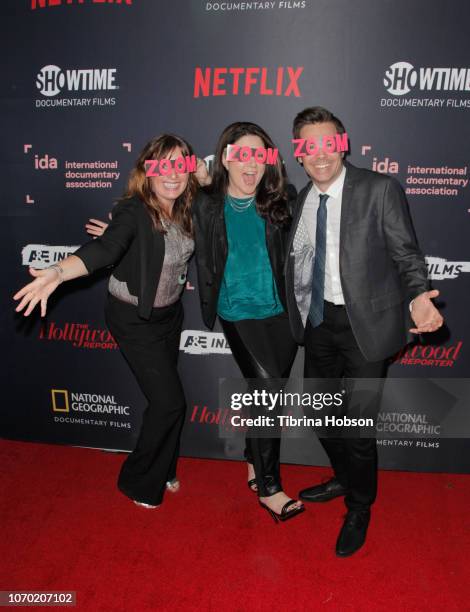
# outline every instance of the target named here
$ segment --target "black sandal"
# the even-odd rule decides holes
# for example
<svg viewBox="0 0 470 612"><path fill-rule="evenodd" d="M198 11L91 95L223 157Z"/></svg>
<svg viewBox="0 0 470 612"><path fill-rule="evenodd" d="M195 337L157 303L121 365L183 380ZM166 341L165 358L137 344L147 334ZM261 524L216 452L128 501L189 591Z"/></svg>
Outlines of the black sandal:
<svg viewBox="0 0 470 612"><path fill-rule="evenodd" d="M256 478L255 478L248 480L247 483L248 486L251 491L257 493L258 491ZM252 488L255 487L257 488Z"/></svg>
<svg viewBox="0 0 470 612"><path fill-rule="evenodd" d="M276 523L279 521L283 522L303 512L305 508L303 504L299 507L294 509L289 512L288 508L297 503L297 500L292 499L285 503L281 510L280 514L277 513L261 501L258 502L262 508L265 508L272 517Z"/></svg>

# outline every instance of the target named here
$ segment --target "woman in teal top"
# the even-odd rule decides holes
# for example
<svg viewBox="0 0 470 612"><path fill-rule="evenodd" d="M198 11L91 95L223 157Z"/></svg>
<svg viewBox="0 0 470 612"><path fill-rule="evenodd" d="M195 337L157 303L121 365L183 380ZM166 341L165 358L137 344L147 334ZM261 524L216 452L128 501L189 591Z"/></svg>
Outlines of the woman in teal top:
<svg viewBox="0 0 470 612"><path fill-rule="evenodd" d="M248 162L228 155L227 145L251 148L253 153L258 148L275 149L275 145L263 129L253 123L237 122L227 127L220 137L215 155L212 182L209 188L200 191L193 206L193 217L199 285L202 313L206 325L212 329L218 316L234 357L244 377L257 380L255 388L268 389L274 384L279 392L279 385L276 380L288 377L297 349L291 334L285 306L284 267L290 217L284 167L279 157L274 164L257 163L253 154ZM276 520L285 520L298 514L304 509L302 503L292 499L283 492L280 476L280 437L257 437L247 436L245 454L248 464L248 485L258 494L261 505L267 509Z"/></svg>
<svg viewBox="0 0 470 612"><path fill-rule="evenodd" d="M219 316L225 320L233 322L245 319L262 319L283 313L284 309L281 303L273 276L265 239L265 221L257 212L254 203L255 195L248 198L236 198L228 194L225 196L224 211L225 221L228 243L228 254L219 295L217 311Z"/></svg>

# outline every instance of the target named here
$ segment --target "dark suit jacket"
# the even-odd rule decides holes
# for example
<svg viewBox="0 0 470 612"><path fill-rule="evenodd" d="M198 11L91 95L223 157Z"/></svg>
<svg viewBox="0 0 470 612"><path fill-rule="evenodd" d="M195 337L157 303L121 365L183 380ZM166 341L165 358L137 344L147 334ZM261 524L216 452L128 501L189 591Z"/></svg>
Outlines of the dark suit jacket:
<svg viewBox="0 0 470 612"><path fill-rule="evenodd" d="M150 216L146 209L145 205L138 197L119 202L112 210L112 220L102 236L85 244L74 253L82 260L89 273L101 268L116 264L113 274L117 279L127 283L130 293L138 297L138 313L141 318L149 320L151 314L164 259L165 247L163 234L154 230Z"/></svg>
<svg viewBox="0 0 470 612"><path fill-rule="evenodd" d="M355 338L366 359L370 361L383 360L396 352L410 339L407 332L411 322L408 311L409 301L430 288L424 258L418 247L405 195L399 183L391 177L356 167L346 162L346 175L343 189L340 228L340 276L347 312ZM286 265L286 277L288 308L294 338L301 343L304 335L304 329L294 293L296 271L293 241L306 198L312 186L311 182L298 194L289 241L289 254Z"/></svg>
<svg viewBox="0 0 470 612"><path fill-rule="evenodd" d="M224 214L224 195L213 195L204 190L200 190L193 205L193 216L195 247L200 300L203 320L207 327L213 328L217 314L217 304L228 252L228 247ZM287 244L289 233L289 227L279 227L266 220L266 244L277 289L282 304L286 309L286 300L284 276L285 256L287 252Z"/></svg>

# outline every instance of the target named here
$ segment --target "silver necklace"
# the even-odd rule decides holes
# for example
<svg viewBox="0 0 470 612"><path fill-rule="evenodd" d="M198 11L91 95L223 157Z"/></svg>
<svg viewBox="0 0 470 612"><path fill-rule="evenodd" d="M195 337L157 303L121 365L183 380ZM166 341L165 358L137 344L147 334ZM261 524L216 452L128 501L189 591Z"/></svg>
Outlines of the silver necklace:
<svg viewBox="0 0 470 612"><path fill-rule="evenodd" d="M236 202L236 201L233 197L228 194L227 193L228 200L230 205L234 211L239 212L243 212L249 209L255 199L255 195L249 200L248 201L243 203L243 204Z"/></svg>

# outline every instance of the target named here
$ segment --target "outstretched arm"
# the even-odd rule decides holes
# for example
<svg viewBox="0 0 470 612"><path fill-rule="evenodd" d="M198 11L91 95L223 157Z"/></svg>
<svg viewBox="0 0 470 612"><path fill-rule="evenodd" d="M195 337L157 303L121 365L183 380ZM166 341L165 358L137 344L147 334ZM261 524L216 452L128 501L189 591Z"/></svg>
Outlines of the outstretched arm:
<svg viewBox="0 0 470 612"><path fill-rule="evenodd" d="M388 249L398 268L403 283L407 288L410 299L412 299L411 314L415 327L409 331L416 334L436 331L443 323L443 318L431 300L439 295L439 291L430 289L427 273L426 263L417 243L405 195L398 182L390 181L387 186L384 197L384 227Z"/></svg>
<svg viewBox="0 0 470 612"><path fill-rule="evenodd" d="M88 271L81 259L74 255L70 255L60 263L43 270L29 269L30 274L34 277L34 280L26 285L15 294L13 299L17 301L21 300L16 308L16 312L20 312L26 308L23 316L28 316L33 310L35 306L39 303L42 317L46 314L48 298L61 282L87 275Z"/></svg>

